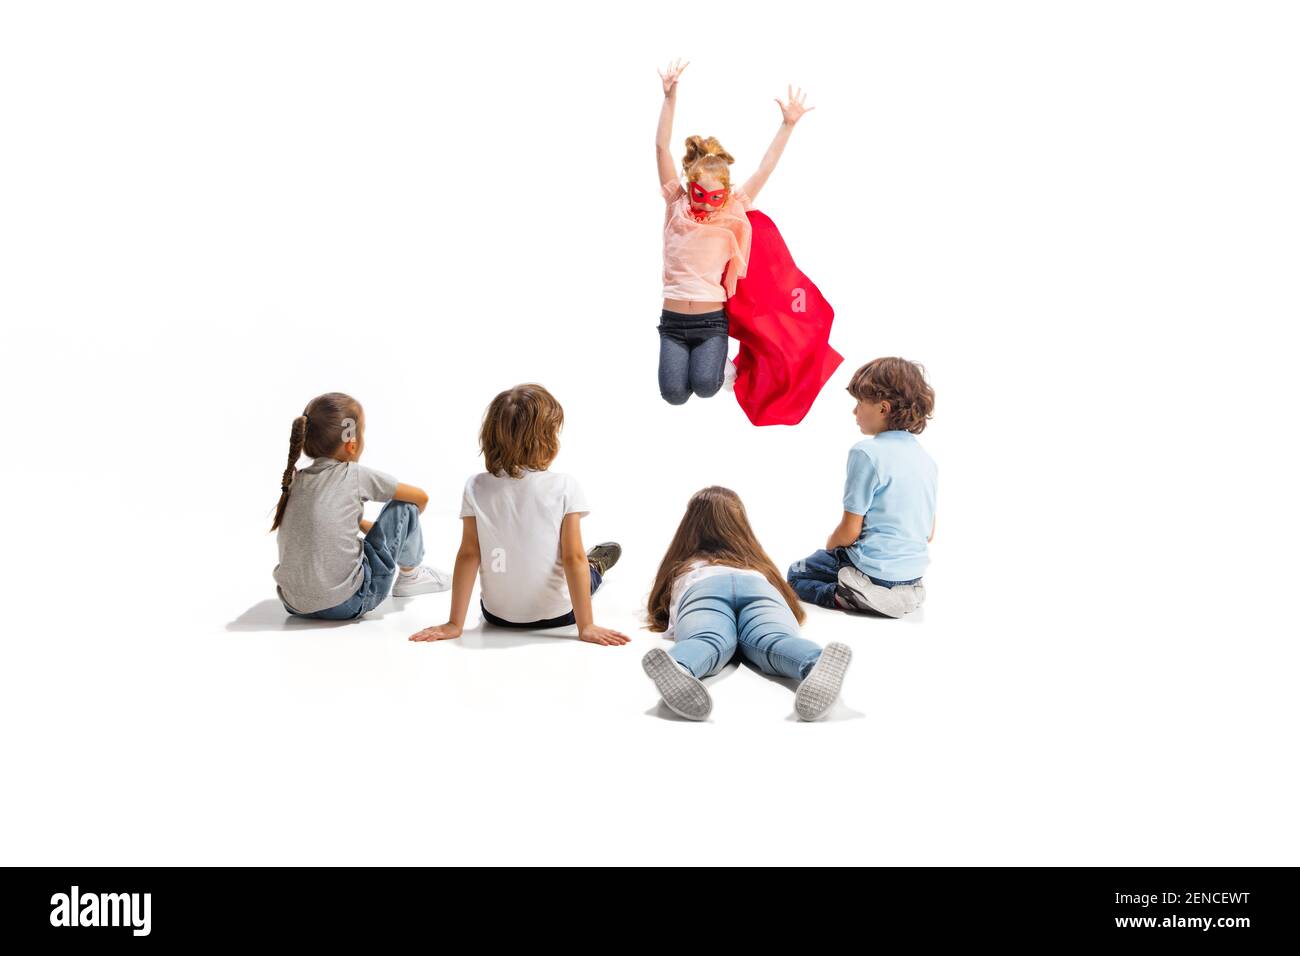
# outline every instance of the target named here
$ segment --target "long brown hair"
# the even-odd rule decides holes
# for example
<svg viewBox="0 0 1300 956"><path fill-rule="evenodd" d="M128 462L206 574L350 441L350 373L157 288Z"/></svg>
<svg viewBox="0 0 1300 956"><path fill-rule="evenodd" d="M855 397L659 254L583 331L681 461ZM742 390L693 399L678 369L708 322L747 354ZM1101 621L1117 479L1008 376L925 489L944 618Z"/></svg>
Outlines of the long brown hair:
<svg viewBox="0 0 1300 956"><path fill-rule="evenodd" d="M281 524L297 469L297 462L303 454L314 459L333 455L354 431L362 413L361 404L345 393L332 392L321 395L310 401L302 414L293 420L289 442L288 460L281 480L281 493L271 529L276 530Z"/></svg>
<svg viewBox="0 0 1300 956"><path fill-rule="evenodd" d="M661 632L667 629L673 580L694 560L702 557L712 563L759 571L782 594L798 622L802 623L806 616L795 593L757 540L739 496L733 490L720 486L709 486L695 493L688 503L687 508L658 570L648 602L649 630Z"/></svg>
<svg viewBox="0 0 1300 956"><path fill-rule="evenodd" d="M479 442L487 471L495 475L503 473L512 478L520 478L525 469L545 470L555 458L559 450L559 435L564 419L563 408L550 392L539 384L529 383L516 386L500 393L493 399L485 413L480 431Z"/></svg>

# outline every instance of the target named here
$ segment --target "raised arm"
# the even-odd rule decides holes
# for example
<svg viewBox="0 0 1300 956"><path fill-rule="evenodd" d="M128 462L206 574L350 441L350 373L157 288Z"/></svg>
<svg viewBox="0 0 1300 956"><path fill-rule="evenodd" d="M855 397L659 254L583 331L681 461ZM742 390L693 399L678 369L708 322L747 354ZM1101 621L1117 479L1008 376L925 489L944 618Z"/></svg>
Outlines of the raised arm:
<svg viewBox="0 0 1300 956"><path fill-rule="evenodd" d="M776 101L782 112L783 122L754 174L744 184L743 189L751 200L755 199L776 166L795 125L804 114L816 108L803 106L806 95L802 90L793 90L788 85L787 92L788 102L783 103L778 97Z"/></svg>
<svg viewBox="0 0 1300 956"><path fill-rule="evenodd" d="M690 62L683 64L675 59L666 72L660 71L664 96L656 137L656 154L660 185L676 178L677 174L676 167L671 151L671 142L677 83L680 76Z"/></svg>

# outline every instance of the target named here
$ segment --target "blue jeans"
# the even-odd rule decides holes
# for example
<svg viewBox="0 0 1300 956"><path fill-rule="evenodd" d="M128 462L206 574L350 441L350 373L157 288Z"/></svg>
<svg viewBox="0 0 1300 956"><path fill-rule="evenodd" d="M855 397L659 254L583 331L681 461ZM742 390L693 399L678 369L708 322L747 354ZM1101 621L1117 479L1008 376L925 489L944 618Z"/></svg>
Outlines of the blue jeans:
<svg viewBox="0 0 1300 956"><path fill-rule="evenodd" d="M838 580L838 573L841 568L852 565L846 548L841 547L831 551L823 549L791 565L787 573L787 579L799 597L804 601L828 608L836 608L834 596ZM872 583L886 587L915 584L922 578L905 581L888 581L868 576Z"/></svg>
<svg viewBox="0 0 1300 956"><path fill-rule="evenodd" d="M550 619L545 619L526 623L512 622L496 616L486 609L485 605L480 601L481 612L485 621L492 625L500 627L531 629L536 630L573 625L577 621L572 610L563 615ZM602 576L594 566L589 565L591 593L594 595L602 582Z"/></svg>
<svg viewBox="0 0 1300 956"><path fill-rule="evenodd" d="M799 626L789 606L779 592L765 579L742 573L724 573L705 578L687 589L680 600L675 627L676 644L668 653L699 679L715 674L738 653L765 674L803 680L822 653L822 648L800 635Z"/></svg>
<svg viewBox="0 0 1300 956"><path fill-rule="evenodd" d="M424 555L418 508L413 504L393 500L386 503L364 539L362 567L364 579L360 588L351 598L334 607L311 613L299 613L285 603L286 610L295 616L328 620L349 620L360 616L375 608L387 598L400 567L415 567L422 562Z"/></svg>

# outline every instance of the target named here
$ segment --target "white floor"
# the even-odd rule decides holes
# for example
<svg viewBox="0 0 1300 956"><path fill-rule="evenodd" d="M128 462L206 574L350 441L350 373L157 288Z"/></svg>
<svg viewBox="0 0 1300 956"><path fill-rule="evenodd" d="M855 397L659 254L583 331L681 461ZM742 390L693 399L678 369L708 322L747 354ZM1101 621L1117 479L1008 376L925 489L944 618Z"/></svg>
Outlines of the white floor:
<svg viewBox="0 0 1300 956"><path fill-rule="evenodd" d="M446 616L447 594L389 601L362 622L340 625L291 621L269 596L267 567L252 565L185 595L156 593L144 579L135 597L96 614L73 613L53 601L7 642L5 724L23 732L7 741L9 833L5 860L15 863L627 863L1282 863L1295 857L1294 642L1277 633L1241 632L1226 644L1211 631L1182 630L1167 614L1075 617L1068 602L1050 615L1034 600L999 609L984 599L1014 600L1015 590L963 583L936 567L927 606L912 619L889 621L811 609L805 633L819 641L846 640L856 651L842 701L828 722L808 725L793 719L790 689L742 666L714 679L715 717L705 725L679 721L661 709L637 659L658 639L633 627L653 559L631 546L596 601L600 619L637 635L627 648L580 645L567 631L544 636L473 628L459 641L417 646L406 635ZM435 538L456 520L445 508L425 521ZM652 529L632 527L625 541L653 537Z"/></svg>
<svg viewBox="0 0 1300 956"><path fill-rule="evenodd" d="M0 665L0 861L7 864L492 863L1294 864L1300 861L1295 542L1300 535L1293 437L1299 137L1293 118L1295 13L1284 5L800 5L795 33L786 5L758 3L695 28L727 24L725 43L692 42L685 10L557 4L454 9L413 3L370 18L308 4L87 5L7 7L0 15L6 202L0 225L4 497L10 520ZM558 468L579 477L592 505L583 536L627 549L597 600L598 620L636 635L625 648L582 646L570 637L473 631L457 642L413 646L409 633L446 617L446 594L388 603L364 622L334 626L288 622L273 600L274 538L267 533L292 418L320 391L351 391L367 408L366 462L430 491L424 526L431 561L450 567L481 412L496 391L541 380L567 410ZM795 722L790 689L742 668L716 679L714 719L697 725L665 716L637 660L657 640L639 627L643 598L689 494L712 482L738 490L762 542L781 567L819 547L839 518L845 453L857 437L844 388L854 367L879 354L922 360L939 394L936 417L921 439L940 465L938 527L923 613L898 622L811 610L806 635L855 648L841 707L825 724ZM649 150L661 94L654 69L688 56L674 136L718 134L746 177L779 125L772 97L798 82L818 108L802 120L759 202L837 311L832 340L846 360L798 429L753 429L729 394L671 409L655 393L661 211Z"/></svg>

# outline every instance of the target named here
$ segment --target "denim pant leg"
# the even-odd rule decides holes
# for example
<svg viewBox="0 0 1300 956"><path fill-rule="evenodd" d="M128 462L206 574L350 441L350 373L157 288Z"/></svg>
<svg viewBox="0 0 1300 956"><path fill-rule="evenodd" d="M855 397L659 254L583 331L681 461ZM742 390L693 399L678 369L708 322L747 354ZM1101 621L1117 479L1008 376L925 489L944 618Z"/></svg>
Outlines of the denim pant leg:
<svg viewBox="0 0 1300 956"><path fill-rule="evenodd" d="M369 566L363 563L364 582L356 593L345 601L333 607L314 612L297 612L281 596L281 600L287 612L296 617L337 621L354 619L369 610L366 603L370 588L372 575Z"/></svg>
<svg viewBox="0 0 1300 956"><path fill-rule="evenodd" d="M688 589L680 600L675 627L676 644L669 652L670 656L683 665L697 678L701 679L716 673L731 660L737 649L736 615L732 596L731 575L718 575L703 580Z"/></svg>
<svg viewBox="0 0 1300 956"><path fill-rule="evenodd" d="M780 593L768 581L752 576L736 576L739 651L743 658L766 674L803 680L822 653L821 647L801 636L798 624L791 609Z"/></svg>
<svg viewBox="0 0 1300 956"><path fill-rule="evenodd" d="M394 500L386 503L367 534L363 543L365 561L371 572L367 582L364 613L376 607L387 598L400 567L417 567L423 559L424 551L418 509L414 504Z"/></svg>
<svg viewBox="0 0 1300 956"><path fill-rule="evenodd" d="M661 397L670 404L677 405L685 404L691 394L690 375L690 347L680 338L660 332L660 354L658 372L658 380Z"/></svg>
<svg viewBox="0 0 1300 956"><path fill-rule="evenodd" d="M836 608L834 597L840 568L849 563L845 548L838 548L833 551L822 549L791 565L787 573L787 580L801 600L828 608Z"/></svg>
<svg viewBox="0 0 1300 956"><path fill-rule="evenodd" d="M689 373L690 389L700 398L712 397L721 389L725 378L725 366L729 345L728 336L713 334L703 338L691 347L689 359Z"/></svg>

